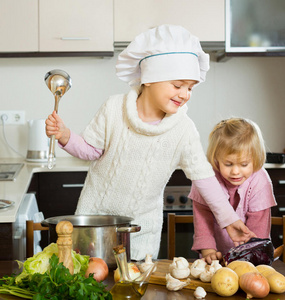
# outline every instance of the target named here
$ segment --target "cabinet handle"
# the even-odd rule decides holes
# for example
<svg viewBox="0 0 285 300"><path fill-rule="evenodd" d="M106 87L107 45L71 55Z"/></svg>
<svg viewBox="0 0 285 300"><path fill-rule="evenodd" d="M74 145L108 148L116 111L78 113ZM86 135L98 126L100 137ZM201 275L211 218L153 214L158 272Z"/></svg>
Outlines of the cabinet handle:
<svg viewBox="0 0 285 300"><path fill-rule="evenodd" d="M88 37L61 37L61 40L90 40L90 38Z"/></svg>
<svg viewBox="0 0 285 300"><path fill-rule="evenodd" d="M82 187L85 185L83 184L62 184L62 187L65 188L75 188Z"/></svg>
<svg viewBox="0 0 285 300"><path fill-rule="evenodd" d="M285 180L280 180L277 182L281 185L284 185L285 184Z"/></svg>
<svg viewBox="0 0 285 300"><path fill-rule="evenodd" d="M278 208L280 212L281 212L285 211L285 207L280 207Z"/></svg>

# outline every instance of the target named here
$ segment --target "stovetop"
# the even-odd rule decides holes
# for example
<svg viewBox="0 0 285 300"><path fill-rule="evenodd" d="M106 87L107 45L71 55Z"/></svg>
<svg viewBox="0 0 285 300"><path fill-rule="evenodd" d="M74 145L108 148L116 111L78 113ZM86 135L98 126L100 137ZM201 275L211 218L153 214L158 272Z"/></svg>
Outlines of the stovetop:
<svg viewBox="0 0 285 300"><path fill-rule="evenodd" d="M24 165L25 164L19 163L0 163L0 181L11 181L15 180L21 169Z"/></svg>

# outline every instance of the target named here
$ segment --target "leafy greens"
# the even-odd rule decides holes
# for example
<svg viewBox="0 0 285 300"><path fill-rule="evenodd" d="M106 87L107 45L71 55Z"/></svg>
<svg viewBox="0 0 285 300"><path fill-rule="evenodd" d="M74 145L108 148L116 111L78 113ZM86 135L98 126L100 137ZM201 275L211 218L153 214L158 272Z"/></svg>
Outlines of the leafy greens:
<svg viewBox="0 0 285 300"><path fill-rule="evenodd" d="M10 294L27 299L40 300L52 300L75 299L85 300L89 299L93 300L112 299L111 294L106 290L106 286L102 282L98 282L92 277L92 273L87 279L84 275L85 271L81 270L79 272L72 275L66 267L61 263L59 263L59 258L54 253L49 260L49 266L43 274L35 272L26 276L22 276L20 280L16 280L18 276L12 275L11 277L5 276L0 279L0 294Z"/></svg>

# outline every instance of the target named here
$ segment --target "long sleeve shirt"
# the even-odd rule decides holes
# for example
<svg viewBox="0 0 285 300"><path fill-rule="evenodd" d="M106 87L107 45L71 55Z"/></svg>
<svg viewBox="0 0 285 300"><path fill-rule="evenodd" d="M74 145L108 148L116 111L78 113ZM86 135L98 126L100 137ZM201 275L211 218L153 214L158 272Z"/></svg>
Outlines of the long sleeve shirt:
<svg viewBox="0 0 285 300"><path fill-rule="evenodd" d="M246 224L248 228L261 238L270 238L271 218L271 212L270 207L275 206L276 202L273 193L272 185L269 176L264 168L254 173L240 186L234 186L224 180L217 171L216 175L224 192L227 196L228 200L239 216L242 221ZM195 230L194 235L194 241L192 250L197 251L204 249L214 249L223 253L224 254L234 245L232 241L229 237L226 230L219 227L213 214L204 200L196 188L194 183L192 187L191 192L189 196L193 201L194 226Z"/></svg>

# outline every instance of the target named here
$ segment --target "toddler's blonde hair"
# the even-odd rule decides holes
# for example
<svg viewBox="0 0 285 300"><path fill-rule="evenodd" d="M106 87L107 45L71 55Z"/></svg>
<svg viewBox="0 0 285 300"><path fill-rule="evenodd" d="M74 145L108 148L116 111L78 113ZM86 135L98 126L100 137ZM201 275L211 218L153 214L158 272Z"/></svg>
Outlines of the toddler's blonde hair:
<svg viewBox="0 0 285 300"><path fill-rule="evenodd" d="M207 151L207 158L215 170L218 170L218 160L224 156L235 154L239 157L246 155L252 159L254 172L258 171L264 165L266 158L265 146L261 131L257 124L250 120L241 118L229 118L231 119L224 120L217 124L209 136L209 145Z"/></svg>

